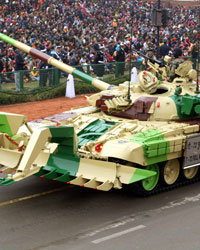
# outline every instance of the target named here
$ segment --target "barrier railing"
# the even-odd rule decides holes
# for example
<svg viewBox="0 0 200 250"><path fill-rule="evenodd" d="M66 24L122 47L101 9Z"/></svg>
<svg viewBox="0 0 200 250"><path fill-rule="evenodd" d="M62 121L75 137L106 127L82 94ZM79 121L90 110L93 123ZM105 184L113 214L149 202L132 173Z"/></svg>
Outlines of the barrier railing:
<svg viewBox="0 0 200 250"><path fill-rule="evenodd" d="M47 69L38 69L26 70L14 72L8 72L0 73L0 91L3 92L13 94L19 93L22 94L32 94L47 91L52 88L54 88L66 83L68 74L59 70L59 69L52 67ZM106 82L110 82L114 81L118 79L122 79L122 82L130 79L130 70L134 67L136 67L138 71L144 70L144 64L140 61L132 61L131 64L128 62L113 62L102 64L88 64L84 65L72 66L94 77L100 78ZM184 60L190 60L190 57L183 57ZM75 81L84 82L76 77Z"/></svg>
<svg viewBox="0 0 200 250"><path fill-rule="evenodd" d="M56 68L52 67L47 69L42 69L26 70L14 72L8 72L0 73L0 91L2 92L9 93L13 94L17 92L28 94L36 93L51 89L66 83L68 75L67 73L63 72ZM115 62L102 64L92 64L73 66L76 68L92 76L103 79L106 82L111 82L121 78L128 80L130 75L130 70L134 67L136 67L138 71L143 69L144 65L139 61L132 61L130 66L130 62L125 62L119 63ZM77 78L74 81L85 82Z"/></svg>

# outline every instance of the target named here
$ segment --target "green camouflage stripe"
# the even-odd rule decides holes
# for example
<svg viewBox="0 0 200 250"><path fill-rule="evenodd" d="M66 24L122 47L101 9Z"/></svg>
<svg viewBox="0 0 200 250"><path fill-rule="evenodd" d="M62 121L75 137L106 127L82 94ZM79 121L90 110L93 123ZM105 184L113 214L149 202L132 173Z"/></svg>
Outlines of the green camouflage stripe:
<svg viewBox="0 0 200 250"><path fill-rule="evenodd" d="M165 140L162 131L161 131L157 129L152 129L136 134L131 140L132 142L136 142L142 145L143 150L144 154L144 158L145 160L147 165L151 165L155 163L162 162L167 160L167 154L170 153L170 146L169 141Z"/></svg>
<svg viewBox="0 0 200 250"><path fill-rule="evenodd" d="M74 131L74 127L70 126L66 126L54 127L49 127L49 128L52 135L51 142L54 143L58 143L58 148L56 153L54 154L50 154L50 156L46 165L42 168L40 170L36 175L45 178L59 181L64 182L68 182L75 178L79 168L80 160L81 159L76 156L76 148L77 148Z"/></svg>
<svg viewBox="0 0 200 250"><path fill-rule="evenodd" d="M184 95L177 94L177 95L168 96L175 102L176 106L178 115L181 121L182 120L189 120L194 118L199 118L200 116L200 95L192 96L188 94ZM176 90L178 92L181 88L182 87L177 87Z"/></svg>
<svg viewBox="0 0 200 250"><path fill-rule="evenodd" d="M72 75L79 78L79 79L83 80L88 83L92 84L94 78L89 75L88 75L85 73L76 69L75 68L72 72Z"/></svg>
<svg viewBox="0 0 200 250"><path fill-rule="evenodd" d="M0 178L0 185L2 185L7 186L12 184L16 182L12 179L8 178Z"/></svg>
<svg viewBox="0 0 200 250"><path fill-rule="evenodd" d="M8 37L8 36L1 33L0 34L0 39L14 46L14 45L16 41L16 40L10 37Z"/></svg>
<svg viewBox="0 0 200 250"><path fill-rule="evenodd" d="M4 114L0 114L0 133L5 133L9 135L9 136L13 136L13 134L10 126L6 115Z"/></svg>
<svg viewBox="0 0 200 250"><path fill-rule="evenodd" d="M143 169L141 169L137 168L130 180L129 183L129 184L142 180L155 175L156 173L156 172Z"/></svg>

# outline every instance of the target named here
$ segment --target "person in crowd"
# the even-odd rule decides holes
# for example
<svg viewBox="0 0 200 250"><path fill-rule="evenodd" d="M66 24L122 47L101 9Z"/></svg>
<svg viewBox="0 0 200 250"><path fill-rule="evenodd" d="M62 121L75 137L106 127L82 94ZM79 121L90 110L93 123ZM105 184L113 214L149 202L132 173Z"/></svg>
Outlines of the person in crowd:
<svg viewBox="0 0 200 250"><path fill-rule="evenodd" d="M174 48L173 54L173 58L171 62L170 72L170 76L169 77L170 81L174 81L173 80L176 76L175 70L177 69L180 64L184 62L184 60L182 56L182 52L183 53L181 48L177 45L178 46Z"/></svg>
<svg viewBox="0 0 200 250"><path fill-rule="evenodd" d="M154 59L155 61L156 57L155 54L156 54L153 48L149 46L149 48L146 54L146 55L148 58L149 59L145 58L143 59L144 61L144 63L146 70L153 72L154 72L154 71L151 66L148 65L148 61L150 61L152 64Z"/></svg>
<svg viewBox="0 0 200 250"><path fill-rule="evenodd" d="M57 60L62 62L62 58L61 47L60 45L54 46L54 44L51 48L51 50L50 55ZM50 71L49 70L50 76L50 85L55 85L56 83L56 77L58 77L58 79L59 79L61 75L61 71L56 69L55 67L52 67ZM58 76L55 75L58 74Z"/></svg>
<svg viewBox="0 0 200 250"><path fill-rule="evenodd" d="M84 71L82 72L87 72L87 66L84 65L88 65L85 63L88 62L87 55L86 53L83 53L81 58L79 62L81 66L80 66L79 70Z"/></svg>
<svg viewBox="0 0 200 250"><path fill-rule="evenodd" d="M103 79L104 71L105 67L104 66L104 61L105 63L104 58L105 56L104 51L104 47L102 46L96 53L95 58L94 56L95 72L97 76L97 79Z"/></svg>
<svg viewBox="0 0 200 250"><path fill-rule="evenodd" d="M62 59L63 55L61 49L62 48L59 44L58 46L56 46L55 50L52 50L52 54L54 58L62 62Z"/></svg>
<svg viewBox="0 0 200 250"><path fill-rule="evenodd" d="M199 50L200 50L199 48L200 44L199 40L195 40L194 43L192 43L189 49L192 59L193 65L193 69L196 69L197 67L198 58L199 54Z"/></svg>
<svg viewBox="0 0 200 250"><path fill-rule="evenodd" d="M177 45L174 49L173 54L174 58L177 59L183 55L183 51L182 50L179 46L178 43Z"/></svg>
<svg viewBox="0 0 200 250"><path fill-rule="evenodd" d="M154 51L157 51L156 46L156 35L157 29L151 23L151 17L152 9L156 7L157 3L137 0L133 1L127 0L122 1L116 0L78 0L80 1L50 0L37 1L27 0L25 1L18 0L5 3L7 4L2 3L3 8L0 8L0 32L40 50L49 48L54 54L59 56L57 59L74 66L77 65L85 52L91 64L94 59L90 52L98 52L100 47L104 46L105 51L109 50L109 53L112 57L120 43L130 44L124 48L125 52L125 58L130 52L131 43L138 50L144 53L149 50L149 44L153 44ZM160 27L160 41L166 40L170 50L169 53L174 50L177 44L181 45L185 56L191 44L190 38L193 37L193 30L199 31L198 12L196 7L191 7L187 8L179 5L175 7L167 7L169 19L167 27ZM15 49L10 53L11 46L4 43L0 43L0 54L3 50L7 58L14 66L15 62ZM167 51L166 46L159 45L165 47L161 51L162 57ZM131 10L136 13L135 18L132 19ZM145 9L145 13L139 13L139 9Z"/></svg>
<svg viewBox="0 0 200 250"><path fill-rule="evenodd" d="M3 71L4 67L3 62L1 56L0 58L0 89L1 91L1 87L3 75L1 72Z"/></svg>
<svg viewBox="0 0 200 250"><path fill-rule="evenodd" d="M40 61L39 66L40 71L38 72L40 73L39 80L39 86L42 87L46 87L48 78L48 73L47 68L48 70L48 64L42 61ZM46 50L41 51L44 52L46 52Z"/></svg>
<svg viewBox="0 0 200 250"><path fill-rule="evenodd" d="M118 76L123 75L124 75L125 61L125 52L124 47L125 47L124 43L121 43L117 49L116 47L116 51L114 55L115 57L115 59L117 63L116 68L118 69L116 70L118 74L117 74Z"/></svg>
<svg viewBox="0 0 200 250"><path fill-rule="evenodd" d="M17 50L15 65L15 79L16 91L20 91L20 71L24 70L25 64L24 58L23 56L24 52L20 50Z"/></svg>
<svg viewBox="0 0 200 250"><path fill-rule="evenodd" d="M167 43L167 41L165 38L163 45L160 46L160 57L163 58L167 55L168 55L168 54L170 50L170 49Z"/></svg>

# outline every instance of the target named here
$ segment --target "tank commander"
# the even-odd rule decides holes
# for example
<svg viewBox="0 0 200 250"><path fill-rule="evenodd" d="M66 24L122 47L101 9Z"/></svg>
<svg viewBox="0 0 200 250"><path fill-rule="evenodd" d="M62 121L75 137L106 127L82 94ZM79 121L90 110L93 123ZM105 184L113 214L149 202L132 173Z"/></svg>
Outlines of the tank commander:
<svg viewBox="0 0 200 250"><path fill-rule="evenodd" d="M181 58L182 54L182 52L181 48L177 47L177 49L176 47L173 53L173 58L171 62L170 72L168 80L171 81L173 81L175 77L177 77L176 73L175 72L175 71L178 67L180 64L184 62L183 58Z"/></svg>

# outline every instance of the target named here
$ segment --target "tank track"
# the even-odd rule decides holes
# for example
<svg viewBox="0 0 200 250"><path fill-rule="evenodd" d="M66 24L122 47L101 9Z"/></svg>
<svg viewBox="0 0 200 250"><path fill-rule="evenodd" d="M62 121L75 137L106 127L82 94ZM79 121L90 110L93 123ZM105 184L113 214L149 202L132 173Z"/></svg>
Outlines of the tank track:
<svg viewBox="0 0 200 250"><path fill-rule="evenodd" d="M131 193L135 195L136 196L146 197L169 191L170 191L174 189L189 185L196 183L200 181L200 173L198 173L198 176L190 180L188 178L188 180L181 178L175 183L171 185L165 186L167 185L162 185L162 183L158 183L158 186L153 190L148 192L144 190L141 184L141 182L135 183L128 185L126 185L125 189L126 191Z"/></svg>

